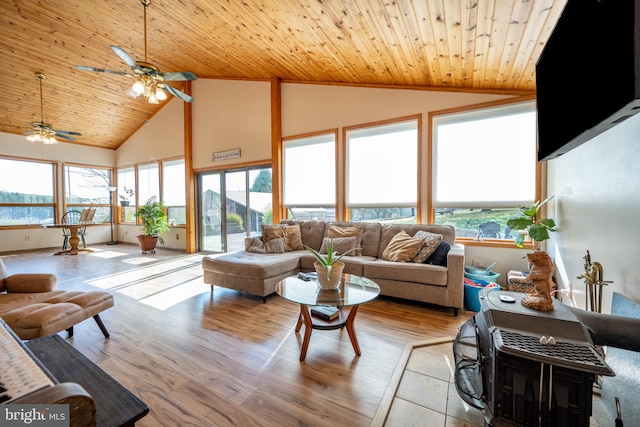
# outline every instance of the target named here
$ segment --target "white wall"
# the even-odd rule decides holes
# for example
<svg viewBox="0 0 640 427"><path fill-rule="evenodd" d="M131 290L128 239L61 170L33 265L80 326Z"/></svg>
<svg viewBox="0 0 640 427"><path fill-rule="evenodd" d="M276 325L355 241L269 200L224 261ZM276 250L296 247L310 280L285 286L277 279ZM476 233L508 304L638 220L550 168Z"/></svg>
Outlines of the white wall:
<svg viewBox="0 0 640 427"><path fill-rule="evenodd" d="M615 282L604 287L603 312L610 312L612 292L618 292L635 301L640 303L640 243L638 230L640 206L640 169L637 162L640 157L640 115L635 115L604 133L554 160L548 162L548 193L556 195L548 213L558 222L558 232L553 234L547 249L556 262L559 271L558 275L565 287L572 285L579 308L585 308L584 301L585 287L582 279L576 278L583 273L583 257L589 249L592 261L601 263L604 271L604 280L611 280Z"/></svg>
<svg viewBox="0 0 640 427"><path fill-rule="evenodd" d="M118 167L175 157L180 157L184 155L184 102L171 96L172 99L154 116L145 124L144 116L140 118L141 128L116 150L116 161Z"/></svg>
<svg viewBox="0 0 640 427"><path fill-rule="evenodd" d="M264 82L199 79L192 83L192 90L194 98L193 109L193 169L215 168L233 164L266 161L271 161L271 121L270 82ZM212 153L231 150L241 148L241 158L212 162Z"/></svg>
<svg viewBox="0 0 640 427"><path fill-rule="evenodd" d="M112 150L90 147L78 144L64 143L49 145L27 141L25 136L3 133L0 132L0 151L1 155L20 157L31 159L38 159L54 161L96 165L99 166L114 166L116 152ZM79 141L81 137L77 137Z"/></svg>

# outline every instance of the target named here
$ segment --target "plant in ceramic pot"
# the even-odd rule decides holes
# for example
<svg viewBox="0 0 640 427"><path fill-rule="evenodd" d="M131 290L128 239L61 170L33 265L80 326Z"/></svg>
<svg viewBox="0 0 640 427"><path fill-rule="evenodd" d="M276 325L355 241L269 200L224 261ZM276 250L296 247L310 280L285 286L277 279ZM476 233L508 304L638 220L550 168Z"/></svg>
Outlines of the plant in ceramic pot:
<svg viewBox="0 0 640 427"><path fill-rule="evenodd" d="M133 189L125 187L123 187L123 192L119 195L121 206L128 206L130 202L130 198L134 197L135 193Z"/></svg>
<svg viewBox="0 0 640 427"><path fill-rule="evenodd" d="M556 225L554 220L550 218L540 218L540 208L553 198L552 195L541 202L536 202L529 207L525 206L520 206L521 215L517 217L507 220L507 226L514 230L522 230L524 233L519 233L515 239L516 246L523 248L525 237L527 234L534 242L534 249L538 250L541 242L550 239L549 232L556 232Z"/></svg>
<svg viewBox="0 0 640 427"><path fill-rule="evenodd" d="M164 240L161 234L169 230L169 224L165 210L165 204L161 201L157 201L154 195L145 204L140 206L136 212L136 217L140 219L142 228L142 234L137 236L140 247L143 252L154 251L156 246L157 242L164 244Z"/></svg>
<svg viewBox="0 0 640 427"><path fill-rule="evenodd" d="M310 247L304 245L304 247L312 253L317 260L314 264L320 285L323 289L337 289L340 283L344 267L344 263L340 261L341 258L361 248L353 248L348 250L343 253L338 255L333 246L333 239L329 239L327 245L327 254L322 254Z"/></svg>

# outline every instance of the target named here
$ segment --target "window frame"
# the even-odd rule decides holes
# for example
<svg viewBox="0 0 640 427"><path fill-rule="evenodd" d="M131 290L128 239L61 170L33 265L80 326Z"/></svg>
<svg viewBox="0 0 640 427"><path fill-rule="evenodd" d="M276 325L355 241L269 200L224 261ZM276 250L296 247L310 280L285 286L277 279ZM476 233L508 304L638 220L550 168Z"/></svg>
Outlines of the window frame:
<svg viewBox="0 0 640 427"><path fill-rule="evenodd" d="M422 154L422 114L417 114L408 116L345 127L343 129L343 148L341 173L344 178L341 184L343 189L342 194L345 220L350 221L356 220L353 210L356 209L363 211L380 209L387 210L409 209L413 212L411 216L406 218L414 218L410 223L416 223L420 222L421 212L421 182L420 178L422 171L422 164L421 160ZM349 200L349 175L350 171L349 166L350 154L349 139L349 132L354 132L356 135L364 133L368 133L381 134L375 131L376 128L402 128L413 122L415 122L416 141L415 142L415 199L415 204L402 203L397 205L393 205L386 203L381 204L371 203L351 203ZM370 220L380 222L380 218ZM362 221L368 221L363 218Z"/></svg>
<svg viewBox="0 0 640 427"><path fill-rule="evenodd" d="M58 223L60 218L58 210L58 182L57 178L59 168L58 163L53 161L39 160L18 157L6 156L2 155L0 160L12 162L17 162L41 164L49 165L51 168L51 202L42 203L28 202L0 202L0 208L29 208L33 207L38 208L50 208L52 213L51 218L54 223ZM0 224L0 229L17 229L33 227L40 227L44 222L26 222L19 224L8 224L4 225Z"/></svg>
<svg viewBox="0 0 640 427"><path fill-rule="evenodd" d="M111 214L112 210L109 200L112 200L108 188L113 183L113 168L109 167L71 163L66 163L62 165L63 177L62 181L63 183L63 214L70 210L79 210L96 208L97 210L93 222L102 222L109 223L111 220ZM70 202L69 193L71 183L69 182L71 175L67 168L103 170L107 172L108 176L108 181L104 187L104 199L108 201L84 203L74 202Z"/></svg>
<svg viewBox="0 0 640 427"><path fill-rule="evenodd" d="M429 190L429 208L428 223L441 224L437 219L438 210L454 210L458 207L443 206L435 202L435 191L433 187L436 183L436 155L437 149L434 136L437 128L434 124L434 118L442 115L467 114L480 111L484 117L487 111L494 109L498 111L507 108L512 105L532 103L535 112L535 96L524 96L505 100L451 109L429 112L429 120L429 157L432 167ZM475 208L486 210L512 209L515 214L521 204L529 204L537 200L541 200L542 192L541 178L545 170L545 165L537 160L534 147L534 153L531 161L534 166L533 188L534 200L514 200L514 206L508 206L504 203L499 206L490 206L475 204ZM463 237L456 233L456 240L468 245L503 246L513 246L513 238L486 238L479 233L472 237ZM537 144L537 133L534 137L534 144ZM532 247L529 242L524 247Z"/></svg>
<svg viewBox="0 0 640 427"><path fill-rule="evenodd" d="M135 166L136 165L119 167L116 170L116 191L117 215L116 222L119 224L136 224L137 220L135 214L137 210L137 170ZM125 196L125 189L133 190L134 194L130 196ZM122 203L123 197L127 197L128 204L124 205ZM133 185L129 183L127 178L132 175L133 181ZM128 197L132 197L131 201Z"/></svg>
<svg viewBox="0 0 640 427"><path fill-rule="evenodd" d="M282 158L281 162L282 168L282 206L288 218L294 218L298 215L308 216L312 219L334 220L338 197L338 129L332 129L282 138ZM303 200L299 201L294 198L287 200L287 176L289 175L287 167L287 150L321 144L333 145L330 149L332 158L327 160L330 164L321 164L314 162L309 162L309 168L315 169L306 174L306 180L293 172L290 174L296 176L295 180L298 184L304 179L307 193L310 188L321 187L329 190L327 197L317 203L313 203ZM329 174L323 176L313 175L320 169L328 170Z"/></svg>
<svg viewBox="0 0 640 427"><path fill-rule="evenodd" d="M169 223L173 226L186 226L186 166L184 157L178 158L164 159L159 162L160 197L165 203ZM182 179L180 188L182 192L178 198L181 198L181 204L168 204L166 201L166 197L167 189L166 184L172 180L166 179L166 174L167 164L177 164L182 163L182 174L181 179ZM172 214L174 210L181 210L183 213L184 221L176 221L176 217Z"/></svg>

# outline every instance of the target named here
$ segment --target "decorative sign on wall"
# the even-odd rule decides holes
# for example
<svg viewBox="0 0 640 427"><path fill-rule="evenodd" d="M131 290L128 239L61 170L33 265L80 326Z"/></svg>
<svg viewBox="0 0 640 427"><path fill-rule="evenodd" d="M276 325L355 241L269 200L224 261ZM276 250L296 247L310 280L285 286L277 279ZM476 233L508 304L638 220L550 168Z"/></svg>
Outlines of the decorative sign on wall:
<svg viewBox="0 0 640 427"><path fill-rule="evenodd" d="M237 158L241 158L241 150L242 149L238 148L237 149L229 150L228 151L216 152L212 153L212 157L211 159L213 162Z"/></svg>

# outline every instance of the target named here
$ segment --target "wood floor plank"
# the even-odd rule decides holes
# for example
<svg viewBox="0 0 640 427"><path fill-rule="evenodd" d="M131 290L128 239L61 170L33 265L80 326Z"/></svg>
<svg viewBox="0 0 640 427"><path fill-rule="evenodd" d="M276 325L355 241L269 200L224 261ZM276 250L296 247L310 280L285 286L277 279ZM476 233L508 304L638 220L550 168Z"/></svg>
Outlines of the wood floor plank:
<svg viewBox="0 0 640 427"><path fill-rule="evenodd" d="M155 254L141 255L136 245L95 245L94 252L70 256L53 256L54 249L0 255L10 273L46 272L58 275L58 289L71 290L105 289L115 295L115 306L100 315L112 336L106 341L92 318L76 326L73 336L68 341L147 403L151 413L136 424L142 427L161 426L300 426L334 425L367 426L371 424L407 343L454 336L458 328L472 314L463 312L455 318L451 309L381 297L361 306L355 324L362 355L356 357L345 330L313 331L306 360L299 362L303 331L294 331L300 307L277 296L268 297L266 305L261 298L218 287L213 290L202 281L201 254L189 255L159 247Z"/></svg>

